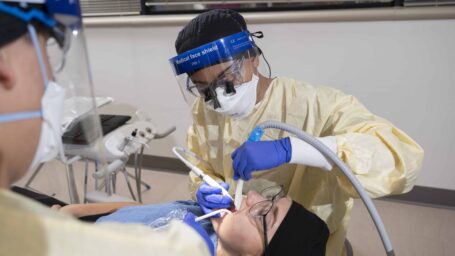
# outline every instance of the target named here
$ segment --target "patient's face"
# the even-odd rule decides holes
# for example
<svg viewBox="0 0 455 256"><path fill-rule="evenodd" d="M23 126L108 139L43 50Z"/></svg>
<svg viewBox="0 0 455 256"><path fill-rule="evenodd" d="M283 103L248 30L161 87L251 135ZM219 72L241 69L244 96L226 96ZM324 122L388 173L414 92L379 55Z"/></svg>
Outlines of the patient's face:
<svg viewBox="0 0 455 256"><path fill-rule="evenodd" d="M254 217L249 214L249 209L256 203L265 200L258 192L250 191L244 199L240 208L236 213L229 214L217 219L212 219L215 230L223 247L228 250L238 252L244 255L262 255L263 251L264 238L262 224L262 217ZM292 203L290 198L285 197L276 201L274 206L267 216L266 219L268 230L268 240L270 241L286 215Z"/></svg>

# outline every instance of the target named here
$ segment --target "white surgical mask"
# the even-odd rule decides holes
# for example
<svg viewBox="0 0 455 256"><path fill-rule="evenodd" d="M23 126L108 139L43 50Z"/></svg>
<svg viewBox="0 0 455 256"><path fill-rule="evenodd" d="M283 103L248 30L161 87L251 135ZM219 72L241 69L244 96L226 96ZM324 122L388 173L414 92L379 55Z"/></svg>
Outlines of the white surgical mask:
<svg viewBox="0 0 455 256"><path fill-rule="evenodd" d="M62 122L65 94L65 90L55 82L50 81L47 86L41 101L42 121L40 139L34 157L28 170L33 170L41 163L55 159L62 148L62 142L61 138L62 134Z"/></svg>
<svg viewBox="0 0 455 256"><path fill-rule="evenodd" d="M257 87L259 78L253 73L251 81L238 85L233 86L237 92L233 95L225 95L225 89L220 87L215 89L217 96L218 102L220 103L221 107L214 109L212 105L213 104L209 104L210 108L219 113L235 118L242 118L248 116L253 110L256 103L257 93Z"/></svg>

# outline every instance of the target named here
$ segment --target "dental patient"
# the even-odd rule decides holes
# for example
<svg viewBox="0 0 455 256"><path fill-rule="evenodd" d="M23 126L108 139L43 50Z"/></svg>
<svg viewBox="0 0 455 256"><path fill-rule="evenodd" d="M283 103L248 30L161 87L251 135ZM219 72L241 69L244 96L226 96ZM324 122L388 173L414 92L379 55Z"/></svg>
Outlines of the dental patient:
<svg viewBox="0 0 455 256"><path fill-rule="evenodd" d="M284 195L283 186L274 186L266 189L259 193L251 191L244 198L240 208L230 213L223 213L217 218L205 219L199 222L211 237L216 249L216 255L325 255L325 248L329 233L327 226L322 220L299 204ZM97 223L111 222L134 223L139 223L152 226L172 215L178 215L179 211L186 211L198 216L203 216L203 212L197 203L193 201L177 201L172 203L151 205L140 205L128 203L75 204L62 207L52 206L79 218L90 215L109 214L97 219Z"/></svg>

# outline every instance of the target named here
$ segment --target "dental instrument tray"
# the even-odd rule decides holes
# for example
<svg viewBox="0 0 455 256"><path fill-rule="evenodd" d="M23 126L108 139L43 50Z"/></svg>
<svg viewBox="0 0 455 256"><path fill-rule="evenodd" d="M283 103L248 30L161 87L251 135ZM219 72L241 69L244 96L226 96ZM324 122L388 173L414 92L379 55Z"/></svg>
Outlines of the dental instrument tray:
<svg viewBox="0 0 455 256"><path fill-rule="evenodd" d="M84 133L83 124L86 119L82 118L74 124L70 126L70 128L63 134L62 139L64 144L87 145L89 144L90 138ZM108 115L100 114L100 119L103 136L111 132L124 124L131 119L131 116L121 115Z"/></svg>

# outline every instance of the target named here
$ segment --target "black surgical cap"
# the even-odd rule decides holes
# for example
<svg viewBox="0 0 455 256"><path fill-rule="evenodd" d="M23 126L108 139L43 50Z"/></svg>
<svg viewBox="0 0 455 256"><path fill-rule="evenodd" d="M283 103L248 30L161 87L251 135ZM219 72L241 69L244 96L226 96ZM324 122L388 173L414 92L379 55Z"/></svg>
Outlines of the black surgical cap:
<svg viewBox="0 0 455 256"><path fill-rule="evenodd" d="M202 13L190 21L179 33L175 43L175 47L178 55L182 53L208 43L233 34L247 30L247 25L242 15L235 11L227 9L215 9Z"/></svg>
<svg viewBox="0 0 455 256"><path fill-rule="evenodd" d="M308 211L302 206L294 201L293 202L287 214L269 244L266 251L268 255L310 255L314 256L318 255L325 256L325 249L327 240L329 235L329 231L325 222L316 215Z"/></svg>
<svg viewBox="0 0 455 256"><path fill-rule="evenodd" d="M28 34L27 23L9 14L0 11L0 48L14 41L27 33ZM42 25L37 22L32 22L32 23L38 32L44 32L46 29ZM28 9L44 9L43 5L37 4L28 4ZM19 3L8 3L9 6L19 7Z"/></svg>
<svg viewBox="0 0 455 256"><path fill-rule="evenodd" d="M25 23L14 17L2 12L0 12L0 48L17 39L27 33L27 28L26 23Z"/></svg>

